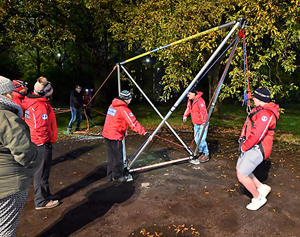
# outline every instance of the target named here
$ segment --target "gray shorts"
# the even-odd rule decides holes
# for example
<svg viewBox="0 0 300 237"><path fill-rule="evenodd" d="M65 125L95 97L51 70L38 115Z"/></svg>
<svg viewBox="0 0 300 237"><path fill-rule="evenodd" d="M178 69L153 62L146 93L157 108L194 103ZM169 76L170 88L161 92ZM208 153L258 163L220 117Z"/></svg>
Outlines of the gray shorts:
<svg viewBox="0 0 300 237"><path fill-rule="evenodd" d="M252 173L259 164L263 161L263 157L259 147L260 146L256 145L254 147L249 150L245 152L242 152L238 159L237 164L237 170L242 174L248 177L249 175L250 177Z"/></svg>

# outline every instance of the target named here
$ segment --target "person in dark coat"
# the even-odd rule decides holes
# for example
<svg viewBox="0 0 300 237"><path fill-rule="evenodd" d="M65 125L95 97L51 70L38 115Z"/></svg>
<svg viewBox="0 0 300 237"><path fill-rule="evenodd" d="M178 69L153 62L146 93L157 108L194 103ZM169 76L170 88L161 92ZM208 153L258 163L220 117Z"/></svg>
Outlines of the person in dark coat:
<svg viewBox="0 0 300 237"><path fill-rule="evenodd" d="M31 141L29 128L22 118L23 112L20 106L15 103L11 100L13 96L12 91L16 88L12 81L4 77L0 76L0 122L1 126L0 133L0 213L0 236L15 236L18 223L28 195L29 188L32 182L32 178L38 167L40 162L37 158L37 146Z"/></svg>
<svg viewBox="0 0 300 237"><path fill-rule="evenodd" d="M84 104L81 93L82 87L78 85L76 85L75 90L72 90L70 96L70 103L71 115L71 119L68 126L67 133L71 134L72 132L72 127L74 122L77 121L76 127L76 131L80 131L80 126L82 119L81 113L80 109L83 108Z"/></svg>

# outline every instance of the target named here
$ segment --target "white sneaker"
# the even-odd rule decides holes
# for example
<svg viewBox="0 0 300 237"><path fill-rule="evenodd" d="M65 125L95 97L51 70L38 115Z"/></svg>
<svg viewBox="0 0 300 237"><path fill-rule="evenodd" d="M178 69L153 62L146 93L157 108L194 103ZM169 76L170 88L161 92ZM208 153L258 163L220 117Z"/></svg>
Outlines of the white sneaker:
<svg viewBox="0 0 300 237"><path fill-rule="evenodd" d="M247 209L250 210L257 210L264 205L267 201L267 200L263 195L262 197L261 193L259 198L252 198L251 203L246 206Z"/></svg>
<svg viewBox="0 0 300 237"><path fill-rule="evenodd" d="M128 174L126 182L134 181L133 180L133 178L131 174Z"/></svg>
<svg viewBox="0 0 300 237"><path fill-rule="evenodd" d="M260 188L258 189L257 189L260 194L265 197L267 197L267 196L270 192L271 191L271 187L265 184L262 184Z"/></svg>
<svg viewBox="0 0 300 237"><path fill-rule="evenodd" d="M196 165L200 164L200 161L197 159L191 159L190 158L189 163Z"/></svg>

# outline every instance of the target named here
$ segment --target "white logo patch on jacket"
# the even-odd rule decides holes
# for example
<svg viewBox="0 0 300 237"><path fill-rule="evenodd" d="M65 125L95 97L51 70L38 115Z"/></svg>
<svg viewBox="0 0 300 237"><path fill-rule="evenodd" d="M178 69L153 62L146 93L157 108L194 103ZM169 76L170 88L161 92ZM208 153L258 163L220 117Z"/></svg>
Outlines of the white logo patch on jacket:
<svg viewBox="0 0 300 237"><path fill-rule="evenodd" d="M110 108L108 110L108 114L112 116L115 116L116 112L116 109Z"/></svg>
<svg viewBox="0 0 300 237"><path fill-rule="evenodd" d="M262 116L261 120L264 122L266 122L268 120L267 116Z"/></svg>
<svg viewBox="0 0 300 237"><path fill-rule="evenodd" d="M47 120L48 119L48 115L46 114L42 114L41 118L44 120Z"/></svg>
<svg viewBox="0 0 300 237"><path fill-rule="evenodd" d="M29 110L25 110L25 119L31 120L30 119L30 114Z"/></svg>
<svg viewBox="0 0 300 237"><path fill-rule="evenodd" d="M132 117L133 117L133 113L128 114Z"/></svg>

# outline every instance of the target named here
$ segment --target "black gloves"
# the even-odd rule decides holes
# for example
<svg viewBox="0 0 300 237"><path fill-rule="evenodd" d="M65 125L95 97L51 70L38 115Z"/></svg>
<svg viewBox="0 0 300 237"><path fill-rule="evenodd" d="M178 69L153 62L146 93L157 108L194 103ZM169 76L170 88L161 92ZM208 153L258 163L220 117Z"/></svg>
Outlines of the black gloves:
<svg viewBox="0 0 300 237"><path fill-rule="evenodd" d="M151 134L147 132L143 135L148 139L151 135Z"/></svg>

